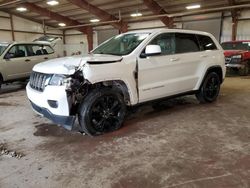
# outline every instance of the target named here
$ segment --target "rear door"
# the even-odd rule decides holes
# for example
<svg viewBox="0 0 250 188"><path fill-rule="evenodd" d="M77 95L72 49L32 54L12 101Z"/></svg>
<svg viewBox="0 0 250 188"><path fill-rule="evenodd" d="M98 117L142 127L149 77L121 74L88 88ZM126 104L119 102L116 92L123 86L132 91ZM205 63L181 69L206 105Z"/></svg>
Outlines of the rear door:
<svg viewBox="0 0 250 188"><path fill-rule="evenodd" d="M30 67L30 70L37 64L52 58L54 58L54 51L49 45L37 44L28 44L27 47L29 58L30 60L28 65L26 65Z"/></svg>
<svg viewBox="0 0 250 188"><path fill-rule="evenodd" d="M196 36L192 34L180 33L165 33L159 35L148 44L156 44L160 46L163 54L138 59L138 76L139 98L139 102L142 102L150 100L173 95L182 93L193 90L198 80L197 71L201 62L200 57L201 55L199 43Z"/></svg>

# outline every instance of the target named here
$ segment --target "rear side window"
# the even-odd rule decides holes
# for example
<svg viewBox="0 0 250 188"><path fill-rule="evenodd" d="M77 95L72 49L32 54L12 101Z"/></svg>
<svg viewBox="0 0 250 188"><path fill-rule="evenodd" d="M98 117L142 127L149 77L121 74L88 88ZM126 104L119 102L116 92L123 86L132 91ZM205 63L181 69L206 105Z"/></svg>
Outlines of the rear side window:
<svg viewBox="0 0 250 188"><path fill-rule="evenodd" d="M35 45L29 44L31 45L27 45L28 51L29 56L32 56L45 55L54 53L54 51L50 46L46 45L42 45L34 44Z"/></svg>
<svg viewBox="0 0 250 188"><path fill-rule="evenodd" d="M198 41L195 35L193 34L180 33L176 33L175 35L176 43L176 53L183 53L196 52L200 51L200 49Z"/></svg>
<svg viewBox="0 0 250 188"><path fill-rule="evenodd" d="M212 39L208 36L201 35L197 35L198 41L199 39L200 45L202 50L216 50L217 48L215 44Z"/></svg>

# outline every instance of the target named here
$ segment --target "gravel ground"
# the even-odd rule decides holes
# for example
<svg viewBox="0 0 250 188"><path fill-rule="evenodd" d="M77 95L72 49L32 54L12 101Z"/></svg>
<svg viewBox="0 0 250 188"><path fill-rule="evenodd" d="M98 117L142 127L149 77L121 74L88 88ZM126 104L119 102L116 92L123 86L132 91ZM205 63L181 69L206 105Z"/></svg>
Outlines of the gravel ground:
<svg viewBox="0 0 250 188"><path fill-rule="evenodd" d="M25 84L15 84L4 86L0 93L0 188L7 188L18 187L22 188L33 187L39 188L46 187L123 188L135 188L139 187L150 188L154 187L177 188L250 188L250 77L228 77L222 87L222 91L216 103L202 105L197 102L193 96L187 96L162 102L154 108L150 105L144 105L131 110L122 128L118 131L101 136L95 137L84 136L74 131L69 132L45 119L38 116L33 112L27 99L24 88Z"/></svg>

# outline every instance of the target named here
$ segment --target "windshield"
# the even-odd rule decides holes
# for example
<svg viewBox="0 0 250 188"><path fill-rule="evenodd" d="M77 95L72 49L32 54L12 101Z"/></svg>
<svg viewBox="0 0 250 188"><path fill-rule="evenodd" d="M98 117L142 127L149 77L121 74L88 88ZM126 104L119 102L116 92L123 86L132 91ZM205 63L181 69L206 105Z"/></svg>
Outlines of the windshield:
<svg viewBox="0 0 250 188"><path fill-rule="evenodd" d="M225 42L227 43L222 43L221 45L224 50L250 50L250 42Z"/></svg>
<svg viewBox="0 0 250 188"><path fill-rule="evenodd" d="M112 38L106 42L102 44L94 50L91 52L94 54L101 54L120 55L126 55L132 52L144 39L148 37L150 33L130 33L128 34L121 34Z"/></svg>
<svg viewBox="0 0 250 188"><path fill-rule="evenodd" d="M8 43L0 43L0 55L2 55L5 50L6 50L9 45Z"/></svg>

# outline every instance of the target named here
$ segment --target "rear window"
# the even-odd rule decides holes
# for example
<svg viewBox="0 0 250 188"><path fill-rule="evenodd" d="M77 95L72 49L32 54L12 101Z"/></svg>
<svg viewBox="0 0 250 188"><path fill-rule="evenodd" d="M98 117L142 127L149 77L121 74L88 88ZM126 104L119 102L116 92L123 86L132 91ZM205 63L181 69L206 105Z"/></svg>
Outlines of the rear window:
<svg viewBox="0 0 250 188"><path fill-rule="evenodd" d="M31 44L27 46L28 50L28 52L29 56L44 55L50 54L54 53L54 51L51 47L47 45L43 45L35 44L33 45Z"/></svg>
<svg viewBox="0 0 250 188"><path fill-rule="evenodd" d="M193 34L180 33L176 33L175 37L176 41L176 53L181 53L196 52L200 51L200 47L197 39L195 35Z"/></svg>
<svg viewBox="0 0 250 188"><path fill-rule="evenodd" d="M202 50L216 50L217 48L215 44L212 39L208 36L201 35L197 35L197 37L200 43L201 49Z"/></svg>

